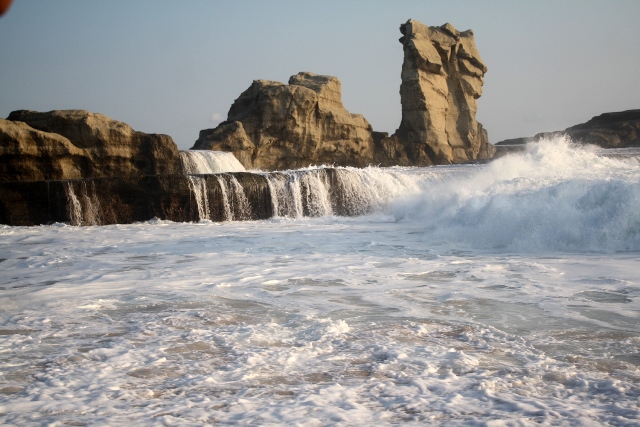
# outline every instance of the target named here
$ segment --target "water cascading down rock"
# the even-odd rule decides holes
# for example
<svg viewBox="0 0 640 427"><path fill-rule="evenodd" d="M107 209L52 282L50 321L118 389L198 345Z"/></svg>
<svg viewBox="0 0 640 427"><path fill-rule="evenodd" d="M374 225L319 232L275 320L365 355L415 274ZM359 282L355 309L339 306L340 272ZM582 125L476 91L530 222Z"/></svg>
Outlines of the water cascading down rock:
<svg viewBox="0 0 640 427"><path fill-rule="evenodd" d="M360 215L384 205L395 194L393 172L376 169L345 169L338 166L396 165L415 166L460 162L491 157L494 151L475 115L486 68L478 53L470 30L460 33L448 23L440 27L428 27L411 20L401 26L404 59L401 84L402 122L394 135L376 132L362 115L349 113L342 104L340 80L303 71L291 77L288 84L257 79L232 105L227 120L214 129L203 130L193 149L222 151L227 153L179 152L171 137L134 131L129 125L85 110L57 110L49 112L16 111L0 121L0 224L29 225L63 222L79 225L126 223L157 218L175 221L224 220L250 220L279 216ZM337 166L291 171L312 164L328 164ZM287 171L248 173L244 168ZM238 164L229 151L243 164Z"/></svg>

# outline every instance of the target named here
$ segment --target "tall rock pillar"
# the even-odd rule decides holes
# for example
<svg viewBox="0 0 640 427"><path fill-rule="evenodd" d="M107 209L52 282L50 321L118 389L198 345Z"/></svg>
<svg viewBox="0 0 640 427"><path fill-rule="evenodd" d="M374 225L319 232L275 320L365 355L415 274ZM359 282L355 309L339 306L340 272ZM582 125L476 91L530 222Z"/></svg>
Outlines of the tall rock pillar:
<svg viewBox="0 0 640 427"><path fill-rule="evenodd" d="M492 157L494 150L482 125L476 121L477 99L482 95L483 77L487 70L476 48L472 30L460 32L448 23L440 27L427 27L416 20L410 20L400 26L404 54L400 92L402 107L402 121L395 135L404 147L412 164L419 165L454 163Z"/></svg>

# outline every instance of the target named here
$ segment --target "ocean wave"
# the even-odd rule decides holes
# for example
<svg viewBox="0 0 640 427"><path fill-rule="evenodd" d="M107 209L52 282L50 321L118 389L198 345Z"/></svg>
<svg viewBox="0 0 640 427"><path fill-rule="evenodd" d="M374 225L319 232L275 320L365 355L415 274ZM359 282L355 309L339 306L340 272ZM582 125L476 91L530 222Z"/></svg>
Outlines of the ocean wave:
<svg viewBox="0 0 640 427"><path fill-rule="evenodd" d="M434 243L442 242L467 244L476 248L505 249L530 252L544 251L597 252L640 251L640 170L637 163L600 156L595 148L578 146L563 138L555 138L528 145L523 153L508 156L494 161L485 168L470 169L467 174L433 182L419 194L398 200L390 206L396 220L423 224Z"/></svg>

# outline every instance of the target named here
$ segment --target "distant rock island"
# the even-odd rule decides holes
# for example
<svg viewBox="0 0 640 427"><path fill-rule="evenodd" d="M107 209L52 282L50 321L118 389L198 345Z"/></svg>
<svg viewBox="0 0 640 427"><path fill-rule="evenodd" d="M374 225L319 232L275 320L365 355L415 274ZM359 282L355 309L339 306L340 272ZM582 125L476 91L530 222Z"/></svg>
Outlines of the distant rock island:
<svg viewBox="0 0 640 427"><path fill-rule="evenodd" d="M476 121L477 100L481 95L484 75L487 69L476 48L472 31L459 32L449 23L439 27L429 27L411 19L400 27L404 52L401 88L402 122L394 135L374 131L364 116L348 112L342 104L340 81L335 77L302 72L290 77L288 84L257 79L236 100L230 108L227 119L216 128L203 130L192 149L231 151L245 167L272 170L303 167L312 164L330 164L362 167L373 163L384 166L403 165L422 166L447 163L455 163L492 157L494 150L482 125Z"/></svg>
<svg viewBox="0 0 640 427"><path fill-rule="evenodd" d="M596 145L605 148L615 148L640 147L640 109L617 112L612 112L606 113L596 116L584 123L572 126L562 131L545 132L539 133L532 137L528 137L509 139L498 142L496 145L501 147L508 146L520 145L541 140L542 139L564 135L568 136L573 141L577 143L583 143Z"/></svg>

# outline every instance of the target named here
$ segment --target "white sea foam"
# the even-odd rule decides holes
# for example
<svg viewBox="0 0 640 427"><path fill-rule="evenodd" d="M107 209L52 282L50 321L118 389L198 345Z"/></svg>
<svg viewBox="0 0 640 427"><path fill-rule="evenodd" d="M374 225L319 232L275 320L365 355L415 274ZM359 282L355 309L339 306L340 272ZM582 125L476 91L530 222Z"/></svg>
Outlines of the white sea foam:
<svg viewBox="0 0 640 427"><path fill-rule="evenodd" d="M640 170L637 163L599 156L595 149L572 146L568 141L559 138L529 145L524 153L513 155L499 159L486 166L465 169L465 175L435 182L429 189L416 196L402 200L393 206L396 219L421 222L435 241L456 242L482 248L505 248L528 251L640 251Z"/></svg>
<svg viewBox="0 0 640 427"><path fill-rule="evenodd" d="M9 425L386 425L637 425L640 420L640 285L637 249L610 253L629 239L591 241L590 251L558 252L572 247L542 240L545 230L541 225L526 245L525 233L514 228L497 237L481 228L499 208L471 209L478 204L507 206L522 206L522 216L584 206L586 202L560 202L558 198L601 185L608 189L597 210L591 207L594 222L615 227L615 221L603 222L599 209L613 202L612 213L625 211L625 197L608 197L636 179L633 164L597 157L594 152L540 145L521 155L488 164L416 169L369 169L356 179L377 179L375 198L380 201L370 215L356 217L278 218L266 221L178 223L156 220L132 225L17 227L0 226L0 424ZM551 205L535 212L536 203ZM455 227L455 217L468 222ZM547 221L563 223L552 215Z"/></svg>

